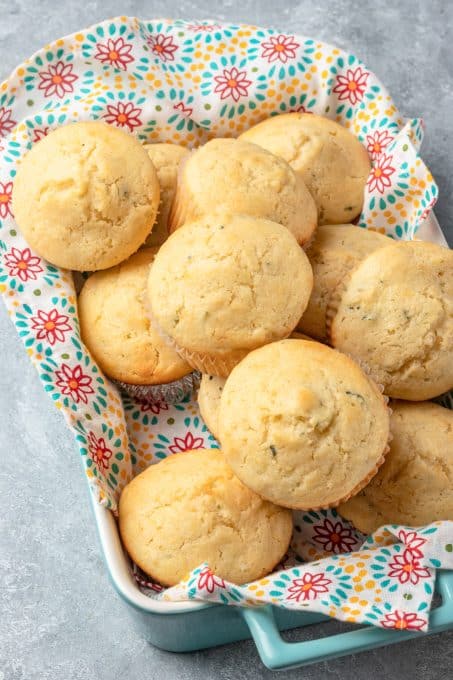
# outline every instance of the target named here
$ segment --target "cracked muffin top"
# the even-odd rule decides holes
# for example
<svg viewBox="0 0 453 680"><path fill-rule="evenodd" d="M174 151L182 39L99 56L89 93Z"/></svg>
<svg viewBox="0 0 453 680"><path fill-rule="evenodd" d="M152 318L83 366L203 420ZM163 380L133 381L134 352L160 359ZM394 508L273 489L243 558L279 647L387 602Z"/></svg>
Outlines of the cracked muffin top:
<svg viewBox="0 0 453 680"><path fill-rule="evenodd" d="M395 243L375 251L359 264L343 282L331 298L327 315L328 332L333 346L352 356L370 371L376 382L383 386L385 394L395 398L420 401L435 397L453 388L453 250L428 242L412 241Z"/></svg>
<svg viewBox="0 0 453 680"><path fill-rule="evenodd" d="M147 469L132 480L122 491L119 506L119 526L123 542L132 558L144 572L162 584L169 586L177 584L194 568L205 562L216 575L239 585L263 577L277 565L287 550L292 533L292 517L289 511L264 500L241 483L226 463L222 453L215 449L207 450L199 449L171 456Z"/></svg>
<svg viewBox="0 0 453 680"><path fill-rule="evenodd" d="M298 175L302 177L314 199L318 210L318 224L340 224L350 222L361 213L366 182L371 169L370 161L366 150L358 139L344 127L326 117L304 113L289 113L268 118L242 134L239 139L257 144L286 160Z"/></svg>
<svg viewBox="0 0 453 680"><path fill-rule="evenodd" d="M394 402L390 403L392 412L390 423L392 436L389 452L384 463L374 478L359 494L339 507L339 512L364 533L371 533L384 524L398 524L418 527L440 520L453 520L453 411L433 403Z"/></svg>
<svg viewBox="0 0 453 680"><path fill-rule="evenodd" d="M318 342L295 339L288 339L267 345L252 352L232 371L223 388L218 418L220 443L227 462L242 481L261 496L283 506L304 510L315 509L335 505L361 489L382 464L387 447L389 432L389 414L385 399L377 387L352 359Z"/></svg>
<svg viewBox="0 0 453 680"><path fill-rule="evenodd" d="M148 291L152 316L163 333L190 363L204 372L216 375L227 375L232 366L252 349L288 336L294 328L307 304L313 285L312 271L307 257L289 230L279 224L263 219L240 215L231 216L215 214L185 225L173 233L161 247L150 270Z"/></svg>
<svg viewBox="0 0 453 680"><path fill-rule="evenodd" d="M150 321L145 302L147 280L150 267L158 248L142 250L124 262L109 270L95 273L88 278L83 287L78 300L78 307L82 339L105 374L109 377L129 384L140 385L164 384L178 379L191 372L191 368L182 360L174 350L165 343Z"/></svg>
<svg viewBox="0 0 453 680"><path fill-rule="evenodd" d="M157 173L147 152L133 136L101 122L80 122L61 127L51 132L31 149L19 166L13 189L13 207L16 220L29 245L40 255L56 266L79 271L90 271L104 269L117 264L135 252L145 240L154 225L159 203L160 191Z"/></svg>
<svg viewBox="0 0 453 680"><path fill-rule="evenodd" d="M213 211L235 213L264 218L282 224L290 230L301 245L309 241L317 225L317 213L315 203L302 178L281 158L254 144L229 138L218 138L210 141L191 154L183 163L170 216L170 231L174 231L186 222L195 220Z"/></svg>

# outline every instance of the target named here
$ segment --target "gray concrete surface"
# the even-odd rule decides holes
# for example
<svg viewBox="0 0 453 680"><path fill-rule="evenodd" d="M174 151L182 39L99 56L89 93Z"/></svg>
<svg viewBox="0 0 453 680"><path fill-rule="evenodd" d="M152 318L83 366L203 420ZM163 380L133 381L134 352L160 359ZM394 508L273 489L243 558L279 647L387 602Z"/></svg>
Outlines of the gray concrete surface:
<svg viewBox="0 0 453 680"><path fill-rule="evenodd" d="M0 680L139 680L143 678L173 680L254 679L275 677L262 667L251 641L188 655L167 654L148 646L134 630L124 607L110 587L100 555L78 457L59 414L52 408L0 303L0 343L2 358L0 373L0 448L4 460L0 470ZM148 18L170 15L185 18L210 18L274 25L286 31L318 37L356 52L381 78L406 116L423 115L428 126L423 153L441 187L437 215L452 244L453 192L453 5L448 0L363 2L339 0L335 2L224 0L221 4L202 0L156 0L152 3L91 0L80 2L41 0L0 0L0 80L19 62L47 41L107 17L126 13ZM441 680L453 677L453 632L286 673L287 678L362 680ZM308 635L322 634L319 628Z"/></svg>

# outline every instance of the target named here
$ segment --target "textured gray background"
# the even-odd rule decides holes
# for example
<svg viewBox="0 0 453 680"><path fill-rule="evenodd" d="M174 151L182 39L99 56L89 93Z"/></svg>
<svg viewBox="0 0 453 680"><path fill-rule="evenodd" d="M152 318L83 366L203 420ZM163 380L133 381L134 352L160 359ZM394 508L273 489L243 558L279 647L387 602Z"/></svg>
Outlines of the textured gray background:
<svg viewBox="0 0 453 680"><path fill-rule="evenodd" d="M52 409L0 303L0 340L3 362L0 372L0 447L5 461L0 470L0 680L110 680L120 676L123 680L160 679L251 679L275 677L262 667L251 641L191 655L172 655L149 647L131 627L127 611L111 588L100 555L85 484L77 456L60 414ZM146 18L165 16L196 19L209 18L257 23L326 40L356 53L385 83L405 116L423 116L428 125L423 154L440 186L440 198L436 212L451 244L453 240L453 5L449 0L439 1L329 2L224 0L220 10L212 0L167 0L150 3L91 0L79 2L44 0L0 0L0 82L17 63L50 40L105 18L125 13ZM443 635L285 673L286 678L378 680L446 680L453 675L453 631Z"/></svg>

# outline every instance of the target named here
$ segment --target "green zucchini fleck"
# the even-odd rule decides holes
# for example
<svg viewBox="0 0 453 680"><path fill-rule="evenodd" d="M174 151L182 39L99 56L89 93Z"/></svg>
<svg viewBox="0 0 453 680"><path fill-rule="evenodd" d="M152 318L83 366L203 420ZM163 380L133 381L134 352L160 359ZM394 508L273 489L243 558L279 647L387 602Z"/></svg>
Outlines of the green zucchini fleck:
<svg viewBox="0 0 453 680"><path fill-rule="evenodd" d="M364 398L361 394L355 392L349 391L344 392L349 396L355 397L361 401L363 403L365 403L365 399Z"/></svg>

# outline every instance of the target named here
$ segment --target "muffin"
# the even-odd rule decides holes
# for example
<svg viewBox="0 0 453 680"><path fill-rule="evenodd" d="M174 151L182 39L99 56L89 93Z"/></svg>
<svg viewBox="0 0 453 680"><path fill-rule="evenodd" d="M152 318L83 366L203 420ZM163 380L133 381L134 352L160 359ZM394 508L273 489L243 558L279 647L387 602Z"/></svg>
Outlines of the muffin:
<svg viewBox="0 0 453 680"><path fill-rule="evenodd" d="M263 577L277 565L287 550L292 532L292 517L289 511L263 500L240 482L225 462L222 453L216 449L185 452L171 456L147 469L132 480L122 491L119 506L119 525L122 539L127 551L136 564L153 579L166 586L175 585L187 576L190 571L206 561L216 575L239 585Z"/></svg>
<svg viewBox="0 0 453 680"><path fill-rule="evenodd" d="M194 378L191 374L192 369L173 349L166 344L150 322L145 302L148 273L158 249L143 249L122 264L108 270L92 274L85 283L78 299L78 310L83 341L106 376L118 382L122 388L132 396L151 401L178 402L191 391L194 385Z"/></svg>
<svg viewBox="0 0 453 680"><path fill-rule="evenodd" d="M190 155L182 167L170 218L170 232L187 223L214 212L238 213L272 220L288 228L300 244L306 243L311 237L317 224L317 217L315 204L303 181L284 160L255 145L233 139L213 139Z"/></svg>
<svg viewBox="0 0 453 680"><path fill-rule="evenodd" d="M220 399L226 380L227 379L211 375L203 374L201 378L200 386L198 391L197 400L201 416L211 433L219 440L218 430L219 432L218 415L220 407ZM312 338L297 332L293 332L290 337L299 339L312 340Z"/></svg>
<svg viewBox="0 0 453 680"><path fill-rule="evenodd" d="M251 216L215 214L185 225L172 234L159 250L149 276L149 298L153 320L163 335L190 365L204 373L226 377L234 366L252 349L288 336L295 326L306 307L312 288L312 269L305 254L289 230L277 223Z"/></svg>
<svg viewBox="0 0 453 680"><path fill-rule="evenodd" d="M168 236L168 219L176 188L178 169L184 158L188 156L190 152L184 147L176 144L166 143L156 143L147 145L144 147L147 151L151 159L156 170L160 186L160 202L156 222L153 227L151 233L146 240L146 246L153 246L160 245L165 241Z"/></svg>
<svg viewBox="0 0 453 680"><path fill-rule="evenodd" d="M40 255L54 265L78 271L95 271L114 266L134 253L144 242L154 224L159 203L160 188L156 171L145 149L134 137L116 128L100 122L79 122L55 129L35 145L22 161L18 169L13 188L13 208L16 220L29 245Z"/></svg>
<svg viewBox="0 0 453 680"><path fill-rule="evenodd" d="M370 480L384 460L389 434L389 412L384 398L377 387L352 359L328 347L312 341L288 339L254 350L232 371L225 384L221 397L219 416L219 437L226 460L243 483L264 498L283 506L303 510L333 507L357 492Z"/></svg>
<svg viewBox="0 0 453 680"><path fill-rule="evenodd" d="M422 401L436 396L453 388L453 252L446 248L427 242L413 241L396 243L373 252L357 266L331 298L327 315L328 332L333 346L350 355L366 367L388 396L414 401Z"/></svg>
<svg viewBox="0 0 453 680"><path fill-rule="evenodd" d="M201 380L197 398L201 416L211 433L218 439L218 414L220 406L220 399L226 379L211 375L203 374Z"/></svg>
<svg viewBox="0 0 453 680"><path fill-rule="evenodd" d="M342 279L368 254L379 248L392 243L389 238L381 234L349 224L350 225L325 225L318 228L312 241L306 252L313 269L314 282L312 294L307 307L297 327L301 331L323 342L327 341L326 321L325 319L328 300Z"/></svg>
<svg viewBox="0 0 453 680"><path fill-rule="evenodd" d="M358 139L345 128L330 119L318 115L303 113L289 113L268 118L240 135L240 139L257 144L286 160L306 184L314 199L317 207L319 224L341 224L351 222L362 210L365 187L371 168L367 152Z"/></svg>
<svg viewBox="0 0 453 680"><path fill-rule="evenodd" d="M453 520L453 411L433 403L392 402L391 431L393 436L385 462L371 482L356 496L340 506L338 511L364 533L371 533L383 525L391 523L414 527L423 526L439 520Z"/></svg>

